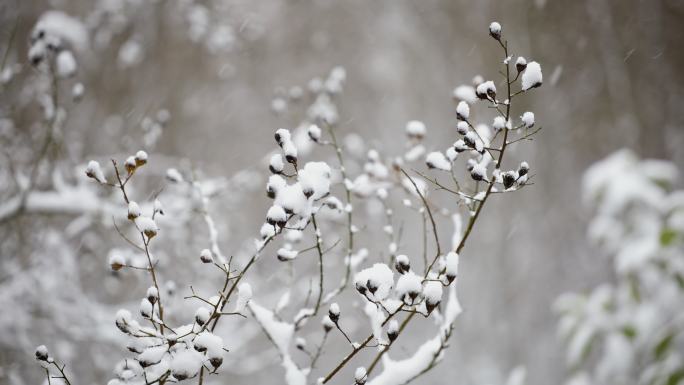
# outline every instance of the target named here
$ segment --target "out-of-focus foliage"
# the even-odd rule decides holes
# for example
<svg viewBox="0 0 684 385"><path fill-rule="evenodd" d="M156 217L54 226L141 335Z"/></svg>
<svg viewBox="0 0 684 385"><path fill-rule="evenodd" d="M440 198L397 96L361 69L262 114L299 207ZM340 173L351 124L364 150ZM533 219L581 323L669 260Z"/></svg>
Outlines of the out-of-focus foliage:
<svg viewBox="0 0 684 385"><path fill-rule="evenodd" d="M684 190L673 190L678 171L672 163L658 160L641 160L628 150L622 150L592 166L585 174L583 187L585 200L597 213L589 225L589 238L613 264L613 278L586 293L568 293L558 298L555 307L561 316L558 330L567 344L567 360L571 368L578 372L570 383L575 384L640 384L667 385L680 383L684 377L684 200Z"/></svg>

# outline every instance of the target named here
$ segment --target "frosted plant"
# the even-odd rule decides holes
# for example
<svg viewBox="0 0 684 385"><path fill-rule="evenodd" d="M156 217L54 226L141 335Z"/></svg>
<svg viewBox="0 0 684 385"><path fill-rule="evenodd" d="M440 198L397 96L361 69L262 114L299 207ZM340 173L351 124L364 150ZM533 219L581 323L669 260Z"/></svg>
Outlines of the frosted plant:
<svg viewBox="0 0 684 385"><path fill-rule="evenodd" d="M338 381L360 384L405 384L434 368L443 359L456 319L461 311L456 292L459 258L485 205L492 195L517 191L530 184L530 166L525 162L503 161L509 147L531 139L540 129L532 112L513 112L513 101L542 84L540 65L520 59L513 68L501 25L493 22L488 31L502 49L503 80L477 80L475 85L457 87L454 145L428 152L428 127L417 119L406 124L407 145L402 154L385 154L375 148L359 151L359 138L349 135L342 141L336 99L341 95L347 72L337 66L326 77L313 79L306 88L296 87L277 95L272 104L273 111L284 116L294 104L307 99L305 116L293 130L280 128L274 131L275 151L264 155L261 170L271 172L264 189L271 205L262 212L263 224L254 229L255 239L235 254L224 254L208 187L196 179L195 173L169 168L165 174L168 191L157 192L146 186L146 169L154 167L156 159L142 150L104 165L92 159L82 173L111 198L116 234L131 250L113 249L107 263L116 274L142 273L149 283L121 309L113 313L113 322L125 338L130 357L118 361L110 384L162 384L193 379L201 385L251 357L241 352L253 337L236 338L234 324L256 324L277 352L287 385ZM195 250L193 261L180 260L202 273L178 285L168 277L181 270L166 260L179 250L168 246L165 236L188 208L170 209L174 194L190 193L192 206L204 220L208 240ZM395 231L394 210L405 210L419 217L423 225L423 255L400 254L402 231ZM376 236L364 248L359 244L359 225L368 219L358 208L370 202L381 204L385 217L386 244ZM402 360L395 352L410 321L434 324L435 332ZM282 264L275 274L286 276L287 286L272 288L254 270L262 264ZM445 222L454 224L449 247L440 241L438 227ZM439 207L430 187L449 194L449 207ZM377 351L368 362L360 362L361 351ZM368 329L359 331L357 318L368 318ZM312 159L318 153L331 157L331 161ZM347 343L331 346L329 341L342 338ZM495 124L475 123L476 117ZM382 253L372 253L369 249L382 249ZM422 167L432 171L410 171ZM487 108L475 109L478 102Z"/></svg>
<svg viewBox="0 0 684 385"><path fill-rule="evenodd" d="M585 173L583 187L585 201L596 211L588 230L588 237L612 263L614 279L599 285L585 293L568 293L558 298L554 307L560 316L559 332L567 346L567 361L575 374L570 384L677 384L684 378L684 363L682 355L682 334L684 327L684 191L672 191L678 172L672 163L655 160L641 160L627 150L622 150L595 164Z"/></svg>

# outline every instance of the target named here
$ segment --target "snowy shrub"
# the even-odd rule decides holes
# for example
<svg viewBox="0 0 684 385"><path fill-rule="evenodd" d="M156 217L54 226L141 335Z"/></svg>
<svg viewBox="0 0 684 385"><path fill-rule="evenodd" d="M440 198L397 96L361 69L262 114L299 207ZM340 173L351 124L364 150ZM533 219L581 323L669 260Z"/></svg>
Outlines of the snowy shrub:
<svg viewBox="0 0 684 385"><path fill-rule="evenodd" d="M684 358L681 353L684 343L684 191L672 191L678 171L670 162L652 160L641 160L627 150L622 150L595 164L585 173L583 186L585 201L596 211L588 230L588 237L612 263L614 278L585 293L567 293L557 299L555 309L560 314L559 331L567 346L567 361L575 374L570 384L678 384L684 377Z"/></svg>
<svg viewBox="0 0 684 385"><path fill-rule="evenodd" d="M124 348L128 352L111 350L96 364L114 366L110 385L224 381L230 372L264 367L264 356L254 350L257 341L269 341L284 373L281 381L291 385L313 383L404 384L414 380L441 363L461 307L457 297L458 267L461 254L488 199L529 186L532 176L527 162L508 159L510 147L531 139L541 129L531 111L513 111L514 102L542 84L541 66L519 57L514 66L502 26L492 22L488 32L501 49L501 65L487 81L478 76L472 84L455 88L454 125L449 147L431 142L427 124L414 119L405 125L406 149L400 152L368 146L357 135L343 135L337 103L345 87L346 71L338 66L325 76L277 94L270 107L280 116L304 104L304 115L294 127L273 129L273 149L260 155L258 171L245 170L228 179L211 179L187 162L164 158L153 150L171 113L163 109L144 119L144 135L123 153L73 166L79 171L66 182L47 154L61 130L67 114L58 97L59 82L79 75L78 47L88 44L82 24L61 13L41 19L32 33L28 56L50 92L43 93L47 138L27 180L17 181L15 194L0 207L0 220L12 221L27 213L76 215L64 231L68 234L92 234L86 245L94 253L110 250L102 266L123 281L120 302L108 306L91 299L63 331L68 337L93 336L94 342ZM61 279L82 280L71 245L47 230L49 252L68 254L69 266L39 265L38 289L59 305L49 311L49 317L76 314L62 309L75 298L90 298L76 282L60 287ZM246 198L268 202L259 215L261 224L249 230L254 235L227 254L222 247L233 234L224 231L222 215L213 198L224 192L235 208ZM193 4L189 18L188 37L213 53L229 49L234 42L229 26L214 26L207 8ZM397 211L407 211L423 225L422 255L401 242L402 227L393 216ZM40 345L35 351L36 360L44 367L48 383L56 378L69 384L69 369ZM119 48L118 64L122 69L140 64L144 56L144 46L132 36ZM410 323L422 324L419 346L398 347ZM53 174L54 188L35 189L44 164ZM29 292L25 282L14 280L12 293ZM74 101L84 98L84 85L73 87ZM440 239L440 228L449 226L450 243ZM367 229L367 223L376 224L378 216L386 223L379 229ZM65 351L73 363L81 353ZM274 280L258 269L269 266ZM449 199L446 208L437 205L440 197ZM255 194L252 185L260 185L261 194ZM115 327L118 335L106 332Z"/></svg>

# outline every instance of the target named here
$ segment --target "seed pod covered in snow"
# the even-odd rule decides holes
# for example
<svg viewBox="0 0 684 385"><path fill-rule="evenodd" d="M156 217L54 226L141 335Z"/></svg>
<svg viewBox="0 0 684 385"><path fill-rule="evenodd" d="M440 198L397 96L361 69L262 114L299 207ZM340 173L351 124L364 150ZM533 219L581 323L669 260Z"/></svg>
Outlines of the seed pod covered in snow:
<svg viewBox="0 0 684 385"><path fill-rule="evenodd" d="M308 127L307 133L310 139L315 142L319 143L321 136L321 131L320 127L314 124L313 124Z"/></svg>
<svg viewBox="0 0 684 385"><path fill-rule="evenodd" d="M148 154L144 151L141 150L136 153L134 158L135 160L136 166L139 167L147 163L148 159Z"/></svg>
<svg viewBox="0 0 684 385"><path fill-rule="evenodd" d="M426 157L426 164L428 168L432 169L436 169L444 171L451 171L451 164L447 158L440 152L436 151L429 153Z"/></svg>
<svg viewBox="0 0 684 385"><path fill-rule="evenodd" d="M478 85L476 89L476 94L479 99L490 99L494 100L496 96L496 87L493 81L487 81Z"/></svg>
<svg viewBox="0 0 684 385"><path fill-rule="evenodd" d="M465 101L461 101L457 106L456 113L457 111L457 119L463 121L467 120L469 117L470 110L469 106Z"/></svg>
<svg viewBox="0 0 684 385"><path fill-rule="evenodd" d="M334 328L335 325L328 315L327 315L323 317L322 321L322 325L326 333L330 331Z"/></svg>
<svg viewBox="0 0 684 385"><path fill-rule="evenodd" d="M469 129L468 123L464 121L459 121L457 124L457 132L461 135L465 135L468 131L468 127Z"/></svg>
<svg viewBox="0 0 684 385"><path fill-rule="evenodd" d="M268 198L274 199L278 193L281 189L287 186L286 181L279 175L270 175L266 188Z"/></svg>
<svg viewBox="0 0 684 385"><path fill-rule="evenodd" d="M490 36L497 40L500 40L501 36L502 27L501 27L500 23L496 22L492 22L489 26L489 32Z"/></svg>
<svg viewBox="0 0 684 385"><path fill-rule="evenodd" d="M276 205L272 205L269 209L267 213L267 222L272 225L278 225L279 227L283 227L287 220L287 216L284 209L280 206Z"/></svg>
<svg viewBox="0 0 684 385"><path fill-rule="evenodd" d="M426 127L424 123L420 121L416 120L411 121L407 122L405 130L408 137L414 139L420 140L425 136L426 132Z"/></svg>
<svg viewBox="0 0 684 385"><path fill-rule="evenodd" d="M366 383L367 377L367 372L365 368L363 367L358 367L355 372L355 385L363 385Z"/></svg>
<svg viewBox="0 0 684 385"><path fill-rule="evenodd" d="M469 148L468 146L463 139L460 139L456 141L453 146L454 150L458 153L460 153L468 149Z"/></svg>
<svg viewBox="0 0 684 385"><path fill-rule="evenodd" d="M480 163L476 163L470 172L473 180L478 181L486 180L486 167Z"/></svg>
<svg viewBox="0 0 684 385"><path fill-rule="evenodd" d="M303 338L301 337L297 337L295 341L295 347L299 350L300 350L304 351L306 347L306 340Z"/></svg>
<svg viewBox="0 0 684 385"><path fill-rule="evenodd" d="M525 70L527 66L527 62L525 58L521 56L517 58L516 63L516 70L519 72L521 72Z"/></svg>
<svg viewBox="0 0 684 385"><path fill-rule="evenodd" d="M131 156L130 156L125 160L124 165L124 167L126 170L128 174L130 174L134 172L137 166L136 165L135 157Z"/></svg>
<svg viewBox="0 0 684 385"><path fill-rule="evenodd" d="M277 259L282 262L294 260L297 257L298 253L296 250L294 250L283 247L283 248L278 249L277 254Z"/></svg>
<svg viewBox="0 0 684 385"><path fill-rule="evenodd" d="M134 220L136 226L140 232L144 233L148 240L156 236L159 230L154 220L150 218L141 215Z"/></svg>
<svg viewBox="0 0 684 385"><path fill-rule="evenodd" d="M527 162L523 161L520 165L518 169L518 172L519 176L525 176L529 171L529 166Z"/></svg>
<svg viewBox="0 0 684 385"><path fill-rule="evenodd" d="M441 301L443 292L442 285L440 282L434 281L427 281L423 288L423 295L425 299L426 308L428 313L431 313L434 308L438 306Z"/></svg>
<svg viewBox="0 0 684 385"><path fill-rule="evenodd" d="M121 309L116 312L115 318L115 323L118 328L124 333L128 334L130 331L130 326L132 322L132 318L131 313L125 309Z"/></svg>
<svg viewBox="0 0 684 385"><path fill-rule="evenodd" d="M49 353L47 348L45 345L41 345L36 348L35 353L35 358L40 361L47 361L49 356Z"/></svg>
<svg viewBox="0 0 684 385"><path fill-rule="evenodd" d="M157 199L156 198L153 204L153 209L155 214L157 213L161 215L164 215L164 212L162 203Z"/></svg>
<svg viewBox="0 0 684 385"><path fill-rule="evenodd" d="M339 319L340 315L340 309L338 304L333 302L330 306L328 314L329 318L335 323L337 323Z"/></svg>
<svg viewBox="0 0 684 385"><path fill-rule="evenodd" d="M57 54L56 59L56 63L57 75L62 78L67 78L71 77L76 74L77 69L78 65L75 58L73 54L70 50L62 50Z"/></svg>
<svg viewBox="0 0 684 385"><path fill-rule="evenodd" d="M147 298L143 298L141 301L139 310L142 317L148 319L152 318L153 308L153 306Z"/></svg>
<svg viewBox="0 0 684 385"><path fill-rule="evenodd" d="M152 286L150 287L149 287L146 294L147 294L147 299L151 304L155 304L159 298L159 294L157 288L153 286Z"/></svg>
<svg viewBox="0 0 684 385"><path fill-rule="evenodd" d="M271 173L275 174L279 174L283 172L284 168L284 163L281 155L279 154L273 154L270 159L269 164L269 169Z"/></svg>
<svg viewBox="0 0 684 385"><path fill-rule="evenodd" d="M291 135L289 130L282 128L276 130L274 137L278 145L281 147L287 142L291 142Z"/></svg>
<svg viewBox="0 0 684 385"><path fill-rule="evenodd" d="M401 274L403 274L407 273L410 269L410 262L408 257L404 254L396 256L395 265L396 270Z"/></svg>
<svg viewBox="0 0 684 385"><path fill-rule="evenodd" d="M534 126L535 120L535 116L533 112L528 112L524 113L521 117L521 119L526 128L531 128Z"/></svg>
<svg viewBox="0 0 684 385"><path fill-rule="evenodd" d="M387 330L387 335L391 343L393 341L397 338L399 331L399 325L397 321L398 320L392 319L389 323Z"/></svg>
<svg viewBox="0 0 684 385"><path fill-rule="evenodd" d="M400 276L397 282L396 289L399 297L405 304L410 305L414 304L422 291L422 279L417 275L410 271L409 272Z"/></svg>
<svg viewBox="0 0 684 385"><path fill-rule="evenodd" d="M522 81L521 79L522 86L522 90L524 91L541 86L543 78L542 73L541 67L538 63L533 61L528 63L525 70L522 74Z"/></svg>
<svg viewBox="0 0 684 385"><path fill-rule="evenodd" d="M449 252L446 257L445 266L445 274L449 283L450 283L456 278L458 274L459 256L456 252Z"/></svg>
<svg viewBox="0 0 684 385"><path fill-rule="evenodd" d="M209 321L211 315L209 310L205 307L201 307L196 310L195 315L195 320L197 324L201 326L205 324L205 323Z"/></svg>
<svg viewBox="0 0 684 385"><path fill-rule="evenodd" d="M86 175L89 177L94 179L100 183L106 183L106 180L99 164L97 161L92 160L88 164L86 170Z"/></svg>
<svg viewBox="0 0 684 385"><path fill-rule="evenodd" d="M507 189L511 188L514 184L517 178L515 171L508 171L502 174L502 182L505 188Z"/></svg>
<svg viewBox="0 0 684 385"><path fill-rule="evenodd" d="M208 249L203 249L200 253L200 260L204 263L212 263L214 260L211 251Z"/></svg>
<svg viewBox="0 0 684 385"><path fill-rule="evenodd" d="M121 253L117 252L112 252L109 257L109 262L110 268L114 271L118 271L122 268L125 267L126 263L124 256Z"/></svg>
<svg viewBox="0 0 684 385"><path fill-rule="evenodd" d="M134 201L130 201L128 205L128 209L127 218L130 220L134 220L139 217L142 213L142 211L139 205Z"/></svg>

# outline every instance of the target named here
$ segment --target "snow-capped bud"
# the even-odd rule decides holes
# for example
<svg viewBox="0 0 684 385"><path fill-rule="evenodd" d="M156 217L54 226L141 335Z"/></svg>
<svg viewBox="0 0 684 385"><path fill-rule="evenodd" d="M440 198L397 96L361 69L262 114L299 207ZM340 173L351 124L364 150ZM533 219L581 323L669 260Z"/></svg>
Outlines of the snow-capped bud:
<svg viewBox="0 0 684 385"><path fill-rule="evenodd" d="M159 294L157 288L153 286L152 286L150 287L149 287L146 294L147 294L147 299L151 304L155 304L159 298Z"/></svg>
<svg viewBox="0 0 684 385"><path fill-rule="evenodd" d="M505 119L503 117L499 116L498 116L494 118L493 124L492 126L497 132L500 131L505 128L506 123Z"/></svg>
<svg viewBox="0 0 684 385"><path fill-rule="evenodd" d="M541 67L538 63L533 61L528 63L525 70L522 74L521 87L523 91L542 86L542 81L543 79Z"/></svg>
<svg viewBox="0 0 684 385"><path fill-rule="evenodd" d="M40 361L47 361L49 356L49 353L47 348L45 345L41 345L36 348L35 353L35 358Z"/></svg>
<svg viewBox="0 0 684 385"><path fill-rule="evenodd" d="M180 183L184 181L184 179L182 175L177 169L173 168L169 168L166 173L166 178L170 181L176 183Z"/></svg>
<svg viewBox="0 0 684 385"><path fill-rule="evenodd" d="M143 233L148 239L148 240L156 236L159 230L154 220L148 217L142 216L138 216L134 221L139 231Z"/></svg>
<svg viewBox="0 0 684 385"><path fill-rule="evenodd" d="M114 271L118 271L126 265L125 259L123 255L119 253L112 253L109 258L109 262L110 268Z"/></svg>
<svg viewBox="0 0 684 385"><path fill-rule="evenodd" d="M171 335L167 335L166 338L167 343L169 346L170 347L174 346L177 342L177 338L178 338L176 334L169 334Z"/></svg>
<svg viewBox="0 0 684 385"><path fill-rule="evenodd" d="M451 171L451 164L444 154L440 152L435 151L430 153L426 157L426 164L428 168L433 169L437 169L445 171Z"/></svg>
<svg viewBox="0 0 684 385"><path fill-rule="evenodd" d="M287 220L287 216L284 209L280 206L274 205L267 211L267 222L272 225L278 225L279 227L283 227Z"/></svg>
<svg viewBox="0 0 684 385"><path fill-rule="evenodd" d="M163 206L161 202L157 199L156 198L153 204L155 214L156 213L161 214L159 215L164 215Z"/></svg>
<svg viewBox="0 0 684 385"><path fill-rule="evenodd" d="M294 144L290 140L283 145L283 150L287 162L296 165L297 161L297 149Z"/></svg>
<svg viewBox="0 0 684 385"><path fill-rule="evenodd" d="M340 309L338 304L333 302L330 306L328 314L329 318L335 323L337 323L339 319L340 315Z"/></svg>
<svg viewBox="0 0 684 385"><path fill-rule="evenodd" d="M401 274L403 274L407 273L410 269L410 262L408 257L404 254L396 256L395 265L396 270Z"/></svg>
<svg viewBox="0 0 684 385"><path fill-rule="evenodd" d="M508 171L502 174L502 182L505 188L507 189L513 186L517 178L516 172L512 171Z"/></svg>
<svg viewBox="0 0 684 385"><path fill-rule="evenodd" d="M533 112L527 112L524 113L521 117L521 119L524 124L526 128L531 128L534 126L535 122L535 116Z"/></svg>
<svg viewBox="0 0 684 385"><path fill-rule="evenodd" d="M424 284L423 290L423 295L425 299L426 309L429 315L438 305L441 301L443 292L442 283L435 281L429 281Z"/></svg>
<svg viewBox="0 0 684 385"><path fill-rule="evenodd" d="M526 69L527 65L527 62L525 58L521 56L517 58L516 63L516 70L519 72L521 72Z"/></svg>
<svg viewBox="0 0 684 385"><path fill-rule="evenodd" d="M465 135L468 131L468 127L469 129L468 123L464 121L459 121L457 124L457 132L461 135Z"/></svg>
<svg viewBox="0 0 684 385"><path fill-rule="evenodd" d="M287 185L286 181L279 175L271 175L268 182L266 188L268 198L274 199L276 196L279 190Z"/></svg>
<svg viewBox="0 0 684 385"><path fill-rule="evenodd" d="M201 307L196 310L195 315L195 319L196 323L200 326L202 326L207 322L209 321L211 315L209 310L205 307Z"/></svg>
<svg viewBox="0 0 684 385"><path fill-rule="evenodd" d="M501 26L498 22L492 22L489 26L489 34L496 40L500 40L502 27Z"/></svg>
<svg viewBox="0 0 684 385"><path fill-rule="evenodd" d="M124 167L126 170L128 174L130 174L134 172L136 168L136 164L135 157L131 156L127 158L124 163Z"/></svg>
<svg viewBox="0 0 684 385"><path fill-rule="evenodd" d="M445 266L445 274L449 283L450 283L456 278L458 274L459 256L456 252L449 252L446 257Z"/></svg>
<svg viewBox="0 0 684 385"><path fill-rule="evenodd" d="M463 121L467 120L469 118L470 110L469 106L465 101L461 101L457 106L456 113L457 111L457 119Z"/></svg>
<svg viewBox="0 0 684 385"><path fill-rule="evenodd" d="M148 159L148 155L145 151L139 150L135 155L135 162L137 167L139 167L147 163Z"/></svg>
<svg viewBox="0 0 684 385"><path fill-rule="evenodd" d="M151 319L152 317L153 309L153 305L147 298L143 298L140 303L140 306L139 310L142 317L146 319Z"/></svg>
<svg viewBox="0 0 684 385"><path fill-rule="evenodd" d="M328 315L327 315L323 317L322 321L322 325L326 333L331 331L334 327L335 325Z"/></svg>
<svg viewBox="0 0 684 385"><path fill-rule="evenodd" d="M417 275L410 271L408 273L401 275L397 281L396 288L399 298L403 300L405 304L410 305L414 303L422 291L422 279Z"/></svg>
<svg viewBox="0 0 684 385"><path fill-rule="evenodd" d="M134 201L130 201L128 205L128 214L127 216L129 220L134 220L139 217L142 213L142 211L139 205Z"/></svg>
<svg viewBox="0 0 684 385"><path fill-rule="evenodd" d="M129 324L130 326L132 319L131 313L125 309L121 309L116 312L115 318L115 323L118 328L124 333L128 334L130 330Z"/></svg>
<svg viewBox="0 0 684 385"><path fill-rule="evenodd" d="M408 137L414 139L420 140L425 136L426 132L426 127L424 123L416 120L411 121L407 122L405 130ZM374 153L377 154L377 152Z"/></svg>
<svg viewBox="0 0 684 385"><path fill-rule="evenodd" d="M389 324L387 330L387 335L390 341L391 342L392 342L397 338L399 331L399 326L398 321L394 319L389 322Z"/></svg>
<svg viewBox="0 0 684 385"><path fill-rule="evenodd" d="M88 163L88 164L85 172L87 176L94 179L100 183L106 183L106 180L98 162L93 160Z"/></svg>
<svg viewBox="0 0 684 385"><path fill-rule="evenodd" d="M355 372L355 385L363 385L366 383L367 377L367 373L365 368L363 367L358 367Z"/></svg>
<svg viewBox="0 0 684 385"><path fill-rule="evenodd" d="M491 81L487 81L478 85L476 89L476 94L479 99L489 99L494 100L496 96L496 89L495 84Z"/></svg>
<svg viewBox="0 0 684 385"><path fill-rule="evenodd" d="M456 141L453 146L454 150L458 153L460 153L468 149L469 147L465 142L463 139L460 139Z"/></svg>
<svg viewBox="0 0 684 385"><path fill-rule="evenodd" d="M481 181L486 179L486 167L478 163L474 165L472 170L470 171L472 179L476 181Z"/></svg>
<svg viewBox="0 0 684 385"><path fill-rule="evenodd" d="M477 138L478 140L477 133L474 131L470 131L464 136L463 140L466 145L470 148L475 148L476 146Z"/></svg>
<svg viewBox="0 0 684 385"><path fill-rule="evenodd" d="M297 337L295 341L295 347L299 350L300 350L304 351L306 347L306 340L303 338L301 337Z"/></svg>
<svg viewBox="0 0 684 385"><path fill-rule="evenodd" d="M373 280L374 279L369 279L366 283L366 287L371 294L375 294L379 287L378 283Z"/></svg>
<svg viewBox="0 0 684 385"><path fill-rule="evenodd" d="M313 124L309 126L307 131L309 138L313 141L318 143L321 137L321 129L317 125Z"/></svg>
<svg viewBox="0 0 684 385"><path fill-rule="evenodd" d="M284 166L283 160L281 155L279 154L274 154L270 159L269 165L269 169L271 173L275 174L279 174L283 172Z"/></svg>
<svg viewBox="0 0 684 385"><path fill-rule="evenodd" d="M355 284L355 286L357 290L361 295L366 295L364 294L368 291L367 290L366 284L361 281L357 281Z"/></svg>
<svg viewBox="0 0 684 385"><path fill-rule="evenodd" d="M268 223L263 223L259 233L263 241L264 240L274 235L275 235L275 231L274 226Z"/></svg>
<svg viewBox="0 0 684 385"><path fill-rule="evenodd" d="M278 145L281 147L287 142L291 141L291 135L288 129L281 128L275 131L274 137Z"/></svg>
<svg viewBox="0 0 684 385"><path fill-rule="evenodd" d="M523 176L527 174L529 171L529 166L527 162L523 161L520 165L518 169L518 172L519 176Z"/></svg>
<svg viewBox="0 0 684 385"><path fill-rule="evenodd" d="M212 263L214 260L212 254L212 252L208 249L202 249L200 253L200 260L204 263Z"/></svg>
<svg viewBox="0 0 684 385"><path fill-rule="evenodd" d="M277 253L277 257L279 261L283 262L288 261L290 261L296 258L298 254L298 251L286 248L282 248L278 249Z"/></svg>

